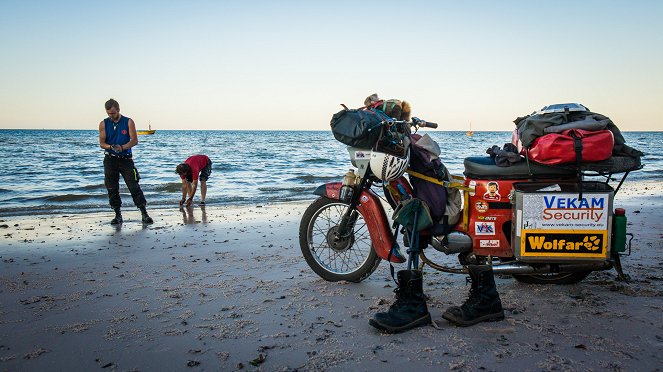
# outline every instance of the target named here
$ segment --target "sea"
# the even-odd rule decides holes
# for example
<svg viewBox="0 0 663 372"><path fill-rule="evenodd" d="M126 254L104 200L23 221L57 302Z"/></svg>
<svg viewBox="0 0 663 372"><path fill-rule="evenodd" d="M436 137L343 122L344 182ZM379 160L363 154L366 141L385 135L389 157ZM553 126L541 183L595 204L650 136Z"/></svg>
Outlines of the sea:
<svg viewBox="0 0 663 372"><path fill-rule="evenodd" d="M207 205L241 205L254 206L277 202L312 200L317 197L312 193L318 186L328 182L341 181L345 172L352 168L346 146L336 141L330 131L268 131L158 130L152 135L139 135L139 143L133 150L135 164L141 176L140 183L148 202L148 208L177 207L181 196L181 181L175 171L175 166L193 154L207 154L213 162L213 170L208 183ZM97 130L24 130L0 129L0 217L40 214L70 214L105 211L109 210L107 193L103 181L103 150L99 147ZM511 140L511 132L474 132L474 136L467 136L465 131L438 131L426 130L428 134L441 145L443 161L452 174L462 175L464 157L486 155L486 150L494 145L502 146ZM630 173L628 180L663 180L663 132L623 132L627 144L646 153L643 169ZM121 179L121 194L124 208L134 208L130 195Z"/></svg>

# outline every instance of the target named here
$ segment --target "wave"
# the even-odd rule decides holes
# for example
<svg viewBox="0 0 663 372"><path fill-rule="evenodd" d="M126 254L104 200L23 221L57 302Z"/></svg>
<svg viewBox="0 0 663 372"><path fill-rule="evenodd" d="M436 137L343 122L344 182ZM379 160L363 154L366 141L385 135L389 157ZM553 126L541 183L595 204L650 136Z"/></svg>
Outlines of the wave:
<svg viewBox="0 0 663 372"><path fill-rule="evenodd" d="M286 186L282 187L275 186L271 186L269 187L258 187L258 190L264 192L270 193L277 192L289 192L296 193L307 192L311 192L315 190L316 186L310 187L303 187L299 186L299 187Z"/></svg>
<svg viewBox="0 0 663 372"><path fill-rule="evenodd" d="M309 158L311 159L306 159L302 160L303 163L320 164L324 164L335 163L335 160L327 158Z"/></svg>
<svg viewBox="0 0 663 372"><path fill-rule="evenodd" d="M331 182L340 181L342 180L342 175L336 176L326 176L306 175L301 175L293 178L293 180L299 181L305 183L311 184Z"/></svg>
<svg viewBox="0 0 663 372"><path fill-rule="evenodd" d="M58 202L80 201L84 200L93 199L98 199L106 196L104 195L96 194L63 194L65 195L45 196L47 197L37 198L45 201Z"/></svg>
<svg viewBox="0 0 663 372"><path fill-rule="evenodd" d="M167 192L169 193L178 192L182 190L182 186L181 182L174 183L169 183L159 184L150 188L151 190L159 192Z"/></svg>

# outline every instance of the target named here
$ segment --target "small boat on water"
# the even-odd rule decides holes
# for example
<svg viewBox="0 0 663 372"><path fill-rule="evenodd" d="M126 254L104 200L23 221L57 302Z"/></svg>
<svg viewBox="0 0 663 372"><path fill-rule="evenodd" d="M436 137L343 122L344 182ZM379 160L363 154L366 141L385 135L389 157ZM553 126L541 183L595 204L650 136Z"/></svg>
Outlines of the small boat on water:
<svg viewBox="0 0 663 372"><path fill-rule="evenodd" d="M142 130L138 130L135 132L139 135L151 135L155 133L157 131L151 129L151 124L149 124L147 130L141 129Z"/></svg>
<svg viewBox="0 0 663 372"><path fill-rule="evenodd" d="M466 136L470 137L473 136L474 132L472 130L472 125L470 121L470 126L469 131L466 132Z"/></svg>

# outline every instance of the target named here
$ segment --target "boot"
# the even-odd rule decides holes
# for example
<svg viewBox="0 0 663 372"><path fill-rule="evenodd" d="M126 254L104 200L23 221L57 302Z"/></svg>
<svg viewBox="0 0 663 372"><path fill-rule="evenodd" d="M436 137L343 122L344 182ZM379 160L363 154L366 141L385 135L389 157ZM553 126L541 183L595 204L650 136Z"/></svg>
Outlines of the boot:
<svg viewBox="0 0 663 372"><path fill-rule="evenodd" d="M381 312L376 314L373 318L369 320L369 324L376 328L389 333L400 333L419 326L427 325L431 323L431 317L427 307L422 287L422 275L421 271L415 270L402 270L397 273L399 286L395 289L396 297L396 302L392 304L387 312Z"/></svg>
<svg viewBox="0 0 663 372"><path fill-rule="evenodd" d="M145 207L143 206L144 207L139 207L142 217L142 222L145 224L152 224L153 222L152 218L149 216L147 212Z"/></svg>
<svg viewBox="0 0 663 372"><path fill-rule="evenodd" d="M492 267L484 265L469 265L468 267L470 276L471 286L469 297L461 307L456 306L448 308L443 314L443 318L460 326L469 326L484 321L494 321L504 319L504 314L500 298L495 283Z"/></svg>
<svg viewBox="0 0 663 372"><path fill-rule="evenodd" d="M114 208L115 213L115 217L112 219L110 223L113 225L122 224L123 220L121 213L120 207L116 207L118 208Z"/></svg>

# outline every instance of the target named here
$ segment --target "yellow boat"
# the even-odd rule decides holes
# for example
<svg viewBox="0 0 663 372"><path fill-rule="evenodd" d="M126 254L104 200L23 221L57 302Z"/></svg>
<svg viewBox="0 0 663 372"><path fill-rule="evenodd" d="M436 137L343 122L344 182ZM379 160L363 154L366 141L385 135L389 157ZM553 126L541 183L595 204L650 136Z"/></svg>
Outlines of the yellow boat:
<svg viewBox="0 0 663 372"><path fill-rule="evenodd" d="M151 124L147 126L150 129L144 130L138 130L135 132L139 135L151 135L155 133L157 131L151 129Z"/></svg>
<svg viewBox="0 0 663 372"><path fill-rule="evenodd" d="M466 132L466 136L470 137L473 136L474 132L472 130L472 125L470 121L470 127L469 131Z"/></svg>

